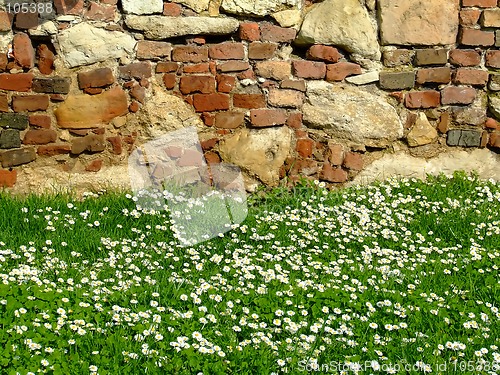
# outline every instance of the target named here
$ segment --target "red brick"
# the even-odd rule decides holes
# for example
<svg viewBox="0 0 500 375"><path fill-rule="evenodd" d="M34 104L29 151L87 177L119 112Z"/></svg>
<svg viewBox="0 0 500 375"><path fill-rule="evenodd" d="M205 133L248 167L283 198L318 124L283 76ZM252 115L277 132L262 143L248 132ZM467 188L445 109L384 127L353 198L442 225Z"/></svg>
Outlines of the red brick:
<svg viewBox="0 0 500 375"><path fill-rule="evenodd" d="M361 74L362 73L360 65L354 63L346 62L338 62L340 63L331 64L327 65L326 80L329 81L341 81L347 77L353 75Z"/></svg>
<svg viewBox="0 0 500 375"><path fill-rule="evenodd" d="M220 110L229 110L229 95L221 93L214 93L212 94L195 94L193 97L193 102L196 112L208 112Z"/></svg>
<svg viewBox="0 0 500 375"><path fill-rule="evenodd" d="M476 85L483 86L487 84L489 76L489 73L486 71L475 69L459 68L456 73L454 79L454 83L458 84L467 85Z"/></svg>
<svg viewBox="0 0 500 375"><path fill-rule="evenodd" d="M65 0L54 0L54 4L58 15L81 15L83 11L84 7L84 0L73 0L69 1Z"/></svg>
<svg viewBox="0 0 500 375"><path fill-rule="evenodd" d="M139 111L140 107L141 107L139 102L135 101L132 101L128 108L130 112L135 113Z"/></svg>
<svg viewBox="0 0 500 375"><path fill-rule="evenodd" d="M24 33L19 33L14 36L13 43L13 51L15 60L21 67L30 69L34 67L35 63L35 51L32 45L30 37Z"/></svg>
<svg viewBox="0 0 500 375"><path fill-rule="evenodd" d="M202 114L202 118L205 125L208 126L214 126L215 122L215 115L214 113L206 112Z"/></svg>
<svg viewBox="0 0 500 375"><path fill-rule="evenodd" d="M486 61L486 66L496 68L500 68L500 51L496 50L488 50L485 57Z"/></svg>
<svg viewBox="0 0 500 375"><path fill-rule="evenodd" d="M37 154L41 156L52 156L64 154L69 154L71 150L71 148L69 144L59 144L55 145L47 145L39 146L37 150Z"/></svg>
<svg viewBox="0 0 500 375"><path fill-rule="evenodd" d="M233 60L231 59L239 60L244 59L245 55L245 49L242 43L229 42L222 43L210 46L209 51L209 57L213 59L228 60Z"/></svg>
<svg viewBox="0 0 500 375"><path fill-rule="evenodd" d="M0 72L2 72L6 70L7 69L8 61L7 54L5 53L0 53Z"/></svg>
<svg viewBox="0 0 500 375"><path fill-rule="evenodd" d="M163 75L163 81L166 88L166 89L170 90L174 88L176 83L176 75L174 74L168 74L168 73Z"/></svg>
<svg viewBox="0 0 500 375"><path fill-rule="evenodd" d="M8 96L5 94L0 94L0 112L9 112L9 103Z"/></svg>
<svg viewBox="0 0 500 375"><path fill-rule="evenodd" d="M240 22L239 32L239 36L241 40L253 41L257 41L261 38L259 24L254 22L242 22L241 24Z"/></svg>
<svg viewBox="0 0 500 375"><path fill-rule="evenodd" d="M429 108L438 107L440 104L440 92L433 90L427 90L425 91L418 91L410 92L405 95L405 107L415 109L422 108Z"/></svg>
<svg viewBox="0 0 500 375"><path fill-rule="evenodd" d="M426 68L418 70L416 76L416 81L418 84L431 83L449 83L451 80L451 69L447 67L438 67L436 68Z"/></svg>
<svg viewBox="0 0 500 375"><path fill-rule="evenodd" d="M284 89L291 89L303 92L307 91L306 90L306 85L305 80L283 80L280 87Z"/></svg>
<svg viewBox="0 0 500 375"><path fill-rule="evenodd" d="M109 68L99 68L92 70L78 73L78 81L80 89L93 88L105 87L114 83L115 82L115 78L111 69Z"/></svg>
<svg viewBox="0 0 500 375"><path fill-rule="evenodd" d="M460 25L465 26L473 26L477 24L479 20L479 18L481 14L481 10L475 9L464 9L459 12L459 17Z"/></svg>
<svg viewBox="0 0 500 375"><path fill-rule="evenodd" d="M218 92L229 93L235 87L236 83L236 77L228 75L219 75L216 77L217 85L217 90Z"/></svg>
<svg viewBox="0 0 500 375"><path fill-rule="evenodd" d="M302 113L298 112L295 112L290 114L289 115L287 119L286 124L289 128L297 129L301 128L302 124L302 120L303 116Z"/></svg>
<svg viewBox="0 0 500 375"><path fill-rule="evenodd" d="M39 70L42 74L49 75L54 71L54 63L55 57L54 53L50 50L48 46L44 44L42 44L37 47L37 65Z"/></svg>
<svg viewBox="0 0 500 375"><path fill-rule="evenodd" d="M494 148L500 149L500 132L496 131L490 134L488 145Z"/></svg>
<svg viewBox="0 0 500 375"><path fill-rule="evenodd" d="M485 128L490 129L494 129L492 130L499 129L500 127L500 125L498 121L494 119L489 117L486 121L485 124Z"/></svg>
<svg viewBox="0 0 500 375"><path fill-rule="evenodd" d="M275 109L253 109L250 113L251 124L256 127L263 127L281 125L285 124L287 119L287 115L285 110Z"/></svg>
<svg viewBox="0 0 500 375"><path fill-rule="evenodd" d="M313 79L324 79L326 74L326 64L322 62L310 61L300 60L296 60L292 62L293 70L294 75L300 78Z"/></svg>
<svg viewBox="0 0 500 375"><path fill-rule="evenodd" d="M197 92L199 93L208 94L215 92L215 78L212 76L208 76L194 75L192 76L183 76L180 78L180 82L179 86L181 93L185 94L185 95Z"/></svg>
<svg viewBox="0 0 500 375"><path fill-rule="evenodd" d="M159 62L156 67L155 73L168 73L177 72L178 68L179 68L179 64L175 62Z"/></svg>
<svg viewBox="0 0 500 375"><path fill-rule="evenodd" d="M334 168L327 163L324 163L322 170L320 174L320 179L323 180L334 183L342 183L347 181L348 179L348 175L346 171L340 168Z"/></svg>
<svg viewBox="0 0 500 375"><path fill-rule="evenodd" d="M179 46L173 48L172 55L172 59L173 61L197 63L201 62L208 61L208 48L205 46Z"/></svg>
<svg viewBox="0 0 500 375"><path fill-rule="evenodd" d="M222 112L216 114L215 119L215 125L217 128L230 129L234 129L245 123L244 122L245 115L241 112Z"/></svg>
<svg viewBox="0 0 500 375"><path fill-rule="evenodd" d="M255 94L235 93L233 96L233 106L235 107L251 109L262 108L266 107L266 100L264 94Z"/></svg>
<svg viewBox="0 0 500 375"><path fill-rule="evenodd" d="M330 46L320 45L312 45L308 50L306 54L307 59L324 61L334 63L338 62L338 61L342 56L336 48Z"/></svg>
<svg viewBox="0 0 500 375"><path fill-rule="evenodd" d="M122 154L123 149L122 144L122 140L120 136L112 136L105 139L111 144L112 148L112 153L116 155L118 155Z"/></svg>
<svg viewBox="0 0 500 375"><path fill-rule="evenodd" d="M142 40L137 42L137 59L150 59L154 60L162 58L170 59L172 48L171 44L166 42Z"/></svg>
<svg viewBox="0 0 500 375"><path fill-rule="evenodd" d="M251 68L250 64L248 62L242 61L227 61L229 62L219 63L217 65L217 71L225 73L230 72L238 72L245 71Z"/></svg>
<svg viewBox="0 0 500 375"><path fill-rule="evenodd" d="M312 156L313 148L315 142L313 140L309 139L298 139L296 145L296 150L297 152L301 157L308 158Z"/></svg>
<svg viewBox="0 0 500 375"><path fill-rule="evenodd" d="M42 111L47 109L49 105L49 95L29 95L27 96L13 96L12 101L12 106L15 112L36 111L40 110Z"/></svg>
<svg viewBox="0 0 500 375"><path fill-rule="evenodd" d="M440 117L437 127L437 130L442 134L446 134L449 128L450 122L450 116L449 112L443 112Z"/></svg>
<svg viewBox="0 0 500 375"><path fill-rule="evenodd" d="M103 164L103 160L101 159L97 159L92 161L85 167L85 171L90 172L97 172L101 170Z"/></svg>
<svg viewBox="0 0 500 375"><path fill-rule="evenodd" d="M198 73L208 73L210 72L209 63L201 63L197 64L185 65L182 70L183 73L189 73L187 74Z"/></svg>
<svg viewBox="0 0 500 375"><path fill-rule="evenodd" d="M95 95L100 94L104 91L103 88L85 88L83 91L87 94L91 95Z"/></svg>
<svg viewBox="0 0 500 375"><path fill-rule="evenodd" d="M462 28L460 36L460 43L464 45L475 46L491 46L495 44L495 35L493 31L486 31L469 28Z"/></svg>
<svg viewBox="0 0 500 375"><path fill-rule="evenodd" d="M344 150L342 145L338 144L329 143L328 148L326 152L326 157L330 165L338 166L342 165L344 158Z"/></svg>
<svg viewBox="0 0 500 375"><path fill-rule="evenodd" d="M476 94L476 90L472 88L466 87L445 87L441 92L441 101L443 105L456 104L470 104L474 101Z"/></svg>
<svg viewBox="0 0 500 375"><path fill-rule="evenodd" d="M269 59L273 57L276 51L278 46L276 43L264 42L253 42L249 44L248 57L250 59L258 60L262 60Z"/></svg>
<svg viewBox="0 0 500 375"><path fill-rule="evenodd" d="M38 13L35 13L29 12L27 13L17 13L15 19L15 24L16 28L21 29L33 29L37 27L38 25Z"/></svg>
<svg viewBox="0 0 500 375"><path fill-rule="evenodd" d="M454 65L461 66L476 66L480 64L481 60L481 55L478 51L472 50L467 50L455 49L450 51L449 58L450 63Z"/></svg>
<svg viewBox="0 0 500 375"><path fill-rule="evenodd" d="M14 170L0 170L0 187L13 187L17 181L17 170L13 169Z"/></svg>
<svg viewBox="0 0 500 375"><path fill-rule="evenodd" d="M496 7L497 5L497 0L462 0L462 6L467 7L478 7L485 8Z"/></svg>
<svg viewBox="0 0 500 375"><path fill-rule="evenodd" d="M134 78L138 79L149 78L152 76L151 65L149 61L145 61L143 62L131 63L127 65L119 67L120 76L125 79L130 79Z"/></svg>
<svg viewBox="0 0 500 375"><path fill-rule="evenodd" d="M85 13L86 18L96 21L113 21L115 17L117 10L116 6L105 5L99 4L95 2L91 2L89 9Z"/></svg>
<svg viewBox="0 0 500 375"><path fill-rule="evenodd" d="M209 152L205 153L205 159L208 165L209 164L217 164L221 162L220 156L217 153L213 152Z"/></svg>
<svg viewBox="0 0 500 375"><path fill-rule="evenodd" d="M363 168L363 159L361 155L361 154L350 152L346 152L345 156L342 166L348 169L358 171Z"/></svg>
<svg viewBox="0 0 500 375"><path fill-rule="evenodd" d="M163 15L165 16L176 17L180 16L182 12L182 8L179 4L171 3L164 3L163 6Z"/></svg>
<svg viewBox="0 0 500 375"><path fill-rule="evenodd" d="M261 40L265 42L276 42L291 43L295 39L297 31L292 28L283 28L272 24L267 22L262 23L260 28L261 32Z"/></svg>
<svg viewBox="0 0 500 375"><path fill-rule="evenodd" d="M135 99L141 103L142 104L144 104L146 93L146 92L145 88L137 84L138 85L135 85L131 88L129 93L130 93L131 98Z"/></svg>
<svg viewBox="0 0 500 375"><path fill-rule="evenodd" d="M12 14L10 14L6 12L0 12L0 32L6 32L11 30L12 26L12 22L13 18Z"/></svg>
<svg viewBox="0 0 500 375"><path fill-rule="evenodd" d="M200 145L201 145L203 151L207 151L213 149L215 146L219 141L219 139L217 138L212 138L202 141L200 141Z"/></svg>
<svg viewBox="0 0 500 375"><path fill-rule="evenodd" d="M51 120L50 116L46 115L30 115L29 118L29 125L31 126L43 128L47 128L47 129L51 127Z"/></svg>
<svg viewBox="0 0 500 375"><path fill-rule="evenodd" d="M34 145L41 145L50 143L55 142L57 138L57 134L54 130L50 129L31 129L26 132L23 140L23 144Z"/></svg>

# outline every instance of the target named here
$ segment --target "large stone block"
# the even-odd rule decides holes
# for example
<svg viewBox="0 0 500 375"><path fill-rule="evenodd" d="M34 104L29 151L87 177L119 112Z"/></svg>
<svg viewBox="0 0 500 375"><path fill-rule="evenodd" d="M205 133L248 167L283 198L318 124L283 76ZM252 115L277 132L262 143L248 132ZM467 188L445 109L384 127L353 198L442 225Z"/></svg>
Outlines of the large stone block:
<svg viewBox="0 0 500 375"><path fill-rule="evenodd" d="M141 14L145 14L162 13L163 11L163 0L139 0L141 1L133 0L121 0L122 6L125 13Z"/></svg>
<svg viewBox="0 0 500 375"><path fill-rule="evenodd" d="M382 44L387 45L391 44L398 45L446 45L455 43L458 31L459 21L459 0L435 0L431 1L417 0L379 0L379 14L381 21L381 36Z"/></svg>
<svg viewBox="0 0 500 375"><path fill-rule="evenodd" d="M272 13L287 10L300 9L302 5L302 0L261 0L257 1L253 0L223 0L221 7L227 13L250 16L266 16Z"/></svg>

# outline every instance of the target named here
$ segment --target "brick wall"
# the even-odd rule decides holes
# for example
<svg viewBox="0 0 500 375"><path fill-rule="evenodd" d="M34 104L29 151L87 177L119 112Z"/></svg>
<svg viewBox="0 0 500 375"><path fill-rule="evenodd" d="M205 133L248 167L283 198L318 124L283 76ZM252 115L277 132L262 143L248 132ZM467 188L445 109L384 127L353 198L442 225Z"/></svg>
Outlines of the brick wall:
<svg viewBox="0 0 500 375"><path fill-rule="evenodd" d="M369 155L379 149L329 136L303 123L302 108L307 99L307 86L309 81L324 81L336 84L366 85L381 92L394 107L404 123L404 135L398 142L426 158L426 147L432 144L444 151L462 147L488 148L495 152L500 151L500 105L495 104L495 93L500 91L500 10L496 0L463 0L457 13L459 24L455 45L386 45L381 48L381 62L373 66L355 58L341 46L324 43L295 45L298 28L281 26L271 17L240 17L237 30L227 35L191 35L154 40L127 27L123 22L122 4L117 0L85 1L55 1L56 17L46 22L35 14L0 12L0 32L5 40L11 38L8 49L0 54L0 186L14 186L19 169L53 165L65 172L94 174L109 166L126 163L126 157L143 138L141 130L128 125L128 120L142 109L154 83L159 83L165 91L181 98L192 106L211 134L202 143L206 159L211 163L221 162L217 144L244 127L254 130L271 127L290 127L293 135L293 145L279 171L279 178L304 176L321 179L334 184L343 183L354 177L371 160ZM137 40L132 58L118 58L70 68L62 61L56 35L80 22L86 22L105 30L125 32ZM163 1L163 17L191 17L199 15L181 2ZM437 136L425 141L430 129L416 135L421 112L426 123L436 130ZM56 30L47 32L49 25Z"/></svg>

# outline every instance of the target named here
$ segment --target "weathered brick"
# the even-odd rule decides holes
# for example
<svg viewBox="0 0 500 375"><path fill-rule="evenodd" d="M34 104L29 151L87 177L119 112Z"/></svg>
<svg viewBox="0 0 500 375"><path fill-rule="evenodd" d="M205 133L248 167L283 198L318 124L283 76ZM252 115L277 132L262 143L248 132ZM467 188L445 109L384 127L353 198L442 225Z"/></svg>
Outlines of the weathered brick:
<svg viewBox="0 0 500 375"><path fill-rule="evenodd" d="M156 60L162 58L170 59L172 48L171 43L166 42L141 40L137 44L137 59L147 59Z"/></svg>
<svg viewBox="0 0 500 375"><path fill-rule="evenodd" d="M354 63L346 62L337 62L339 63L331 64L327 65L326 80L329 81L340 81L344 80L348 76L361 74L362 72L360 65Z"/></svg>
<svg viewBox="0 0 500 375"><path fill-rule="evenodd" d="M418 91L410 92L405 95L405 107L415 109L422 108L429 108L438 107L440 104L440 92L433 90L426 90L424 91Z"/></svg>
<svg viewBox="0 0 500 375"><path fill-rule="evenodd" d="M46 115L30 115L28 119L30 127L31 126L43 128L50 128L51 124L51 120L50 116Z"/></svg>
<svg viewBox="0 0 500 375"><path fill-rule="evenodd" d="M5 53L0 53L0 72L2 72L6 70L7 69L8 61L7 54Z"/></svg>
<svg viewBox="0 0 500 375"><path fill-rule="evenodd" d="M485 123L485 128L488 129L497 130L495 129L500 129L500 123L496 120L490 117L488 117Z"/></svg>
<svg viewBox="0 0 500 375"><path fill-rule="evenodd" d="M408 89L413 87L415 82L415 71L404 71L402 72L380 72L379 77L379 84L382 89L393 90L397 90Z"/></svg>
<svg viewBox="0 0 500 375"><path fill-rule="evenodd" d="M313 149L314 145L314 141L310 139L298 139L296 143L296 150L297 152L301 157L308 158L312 156Z"/></svg>
<svg viewBox="0 0 500 375"><path fill-rule="evenodd" d="M25 30L32 29L36 28L38 25L38 14L39 13L31 12L24 13L21 12L16 14L15 20L15 24L16 28Z"/></svg>
<svg viewBox="0 0 500 375"><path fill-rule="evenodd" d="M208 47L204 46L178 46L173 48L172 55L172 59L173 61L197 63L201 62L208 61L209 56L208 55Z"/></svg>
<svg viewBox="0 0 500 375"><path fill-rule="evenodd" d="M0 14L0 32L7 32L11 30L12 28L12 22L13 18L12 14L6 13L8 12L1 11Z"/></svg>
<svg viewBox="0 0 500 375"><path fill-rule="evenodd" d="M262 60L269 59L273 57L277 49L278 44L269 42L253 42L249 44L248 57L250 59L258 60Z"/></svg>
<svg viewBox="0 0 500 375"><path fill-rule="evenodd" d="M451 69L448 67L437 67L435 68L426 68L418 70L416 76L416 81L418 84L431 83L449 83L451 80Z"/></svg>
<svg viewBox="0 0 500 375"><path fill-rule="evenodd" d="M5 94L0 94L0 112L9 112L9 103L8 96Z"/></svg>
<svg viewBox="0 0 500 375"><path fill-rule="evenodd" d="M326 157L330 165L338 166L342 165L344 158L344 149L342 145L340 144L336 144L332 142L328 142L328 147L326 153Z"/></svg>
<svg viewBox="0 0 500 375"><path fill-rule="evenodd" d="M29 69L35 67L35 52L30 38L27 34L23 33L17 33L13 39L13 50L15 61L23 68Z"/></svg>
<svg viewBox="0 0 500 375"><path fill-rule="evenodd" d="M280 87L283 89L291 89L303 92L307 91L306 90L306 81L304 80L292 80L288 79L290 80L283 80L281 83Z"/></svg>
<svg viewBox="0 0 500 375"><path fill-rule="evenodd" d="M335 47L328 46L322 45L313 45L307 50L306 54L306 58L311 60L326 61L324 62L336 63L342 56Z"/></svg>
<svg viewBox="0 0 500 375"><path fill-rule="evenodd" d="M24 114L14 113L0 113L0 127L5 128L10 128L14 129L23 130L27 128L28 124L28 116Z"/></svg>
<svg viewBox="0 0 500 375"><path fill-rule="evenodd" d="M100 171L103 165L103 160L101 159L95 159L97 160L92 160L90 163L85 166L85 171L90 172L96 172Z"/></svg>
<svg viewBox="0 0 500 375"><path fill-rule="evenodd" d="M248 62L242 61L228 61L226 62L217 64L217 71L224 73L231 72L238 72L245 71L251 68L250 64Z"/></svg>
<svg viewBox="0 0 500 375"><path fill-rule="evenodd" d="M155 72L158 73L168 73L177 72L177 71L179 68L179 64L175 62L158 62L156 68Z"/></svg>
<svg viewBox="0 0 500 375"><path fill-rule="evenodd" d="M500 149L500 132L496 131L492 133L491 132L489 139L488 145L493 148Z"/></svg>
<svg viewBox="0 0 500 375"><path fill-rule="evenodd" d="M320 179L326 181L334 183L342 183L347 181L348 179L348 175L346 171L340 168L334 168L330 165L328 163L324 163L320 175Z"/></svg>
<svg viewBox="0 0 500 375"><path fill-rule="evenodd" d="M42 74L49 75L54 71L54 65L55 55L49 48L46 44L42 44L37 47L37 65L39 70Z"/></svg>
<svg viewBox="0 0 500 375"><path fill-rule="evenodd" d="M49 105L49 95L36 95L18 96L16 95L12 97L12 104L14 112L18 112L31 111L29 112L38 111L43 111L47 109Z"/></svg>
<svg viewBox="0 0 500 375"><path fill-rule="evenodd" d="M265 42L276 42L291 43L295 39L297 32L294 28L283 28L272 24L268 22L263 22L260 27L261 33L261 40Z"/></svg>
<svg viewBox="0 0 500 375"><path fill-rule="evenodd" d="M262 108L266 106L266 100L264 94L258 93L260 94L246 93L234 93L233 96L233 106L235 107L251 109Z"/></svg>
<svg viewBox="0 0 500 375"><path fill-rule="evenodd" d="M134 63L119 67L120 76L125 79L130 79L134 78L138 79L149 78L152 76L151 64L147 61L142 62Z"/></svg>
<svg viewBox="0 0 500 375"><path fill-rule="evenodd" d="M71 146L68 144L53 144L51 145L43 145L38 147L37 150L37 154L40 156L48 156L48 157L65 154L69 154L71 151Z"/></svg>
<svg viewBox="0 0 500 375"><path fill-rule="evenodd" d="M496 50L488 50L486 53L485 57L486 63L485 61L486 66L494 68L500 68L500 51Z"/></svg>
<svg viewBox="0 0 500 375"><path fill-rule="evenodd" d="M36 159L36 154L34 149L31 147L29 148L14 149L5 151L0 154L1 163L3 168L8 168L32 162Z"/></svg>
<svg viewBox="0 0 500 375"><path fill-rule="evenodd" d="M394 50L383 51L383 62L386 67L395 67L403 65L410 65L415 54L414 50L400 49L396 49Z"/></svg>
<svg viewBox="0 0 500 375"><path fill-rule="evenodd" d="M218 92L229 93L235 87L236 83L236 77L228 75L219 75L216 77L217 85L217 90Z"/></svg>
<svg viewBox="0 0 500 375"><path fill-rule="evenodd" d="M180 81L179 87L181 92L186 95L197 92L207 94L215 92L215 78L212 76L208 76L195 75L191 76L181 76Z"/></svg>
<svg viewBox="0 0 500 375"><path fill-rule="evenodd" d="M0 148L5 149L19 148L21 145L20 135L20 131L15 129L3 129L0 133Z"/></svg>
<svg viewBox="0 0 500 375"><path fill-rule="evenodd" d="M166 16L173 17L177 17L181 15L182 13L182 8L179 4L171 3L164 3L163 6L163 15Z"/></svg>
<svg viewBox="0 0 500 375"><path fill-rule="evenodd" d="M229 109L229 103L230 99L228 94L220 93L214 93L212 94L195 94L193 97L193 104L197 112L208 112L220 110L225 110Z"/></svg>
<svg viewBox="0 0 500 375"><path fill-rule="evenodd" d="M57 138L57 134L54 130L50 129L29 129L26 133L23 139L23 144L36 145L40 145L55 142Z"/></svg>
<svg viewBox="0 0 500 375"><path fill-rule="evenodd" d="M250 112L250 118L252 126L257 127L264 127L282 125L286 123L287 119L287 115L285 110L279 109L252 109Z"/></svg>
<svg viewBox="0 0 500 375"><path fill-rule="evenodd" d="M203 165L203 154L197 150L190 149L186 149L183 153L181 157L177 160L177 165L181 167L192 166L194 166L199 167Z"/></svg>
<svg viewBox="0 0 500 375"><path fill-rule="evenodd" d="M265 78L269 78L273 79L280 80L288 79L291 74L291 63L288 61L263 61L256 63L256 71L257 75Z"/></svg>
<svg viewBox="0 0 500 375"><path fill-rule="evenodd" d="M459 13L459 22L461 26L473 26L477 24L481 15L481 10L477 9L462 9Z"/></svg>
<svg viewBox="0 0 500 375"><path fill-rule="evenodd" d="M114 136L110 137L107 137L106 140L110 143L111 147L111 152L116 155L121 155L123 151L122 142L122 140L120 136Z"/></svg>
<svg viewBox="0 0 500 375"><path fill-rule="evenodd" d="M131 88L129 92L131 97L132 98L136 100L142 104L144 104L146 95L146 89L138 84L136 84Z"/></svg>
<svg viewBox="0 0 500 375"><path fill-rule="evenodd" d="M71 81L71 78L54 77L52 78L37 78L33 80L32 87L33 91L38 93L61 94L65 94L69 93Z"/></svg>
<svg viewBox="0 0 500 375"><path fill-rule="evenodd" d="M13 169L15 170L0 170L0 187L13 187L17 181L17 170Z"/></svg>
<svg viewBox="0 0 500 375"><path fill-rule="evenodd" d="M473 85L484 86L488 82L489 72L477 69L459 68L456 73L454 79L454 83L458 84L467 85Z"/></svg>
<svg viewBox="0 0 500 375"><path fill-rule="evenodd" d="M54 4L56 9L57 14L62 15L80 15L83 13L84 5L84 0L73 0L69 1L65 0L54 0Z"/></svg>
<svg viewBox="0 0 500 375"><path fill-rule="evenodd" d="M175 87L176 81L176 76L175 74L171 74L167 73L163 75L163 80L165 87L169 90L173 89Z"/></svg>
<svg viewBox="0 0 500 375"><path fill-rule="evenodd" d="M298 60L294 60L292 63L293 69L293 73L296 77L308 79L324 79L326 74L326 64L323 62L312 61Z"/></svg>
<svg viewBox="0 0 500 375"><path fill-rule="evenodd" d="M301 107L303 103L304 99L304 94L301 92L295 90L271 88L269 92L268 100L270 105L278 107L289 107L294 108Z"/></svg>
<svg viewBox="0 0 500 375"><path fill-rule="evenodd" d="M239 60L244 59L245 55L245 49L242 43L232 42L225 42L210 46L209 51L209 57L213 59L226 60L234 60L232 59Z"/></svg>
<svg viewBox="0 0 500 375"><path fill-rule="evenodd" d="M104 138L102 135L90 134L80 138L73 139L71 146L71 154L80 154L85 151L94 152L101 152L105 150L105 145Z"/></svg>
<svg viewBox="0 0 500 375"><path fill-rule="evenodd" d="M348 169L358 171L363 168L363 158L361 154L352 152L346 152L345 156L342 166Z"/></svg>
<svg viewBox="0 0 500 375"><path fill-rule="evenodd" d="M221 162L221 158L220 157L217 153L213 152L208 152L206 153L205 154L205 159L207 163L207 164L211 165L212 164L216 164Z"/></svg>
<svg viewBox="0 0 500 375"><path fill-rule="evenodd" d="M433 49L430 48L426 49L422 49L416 50L414 60L416 65L420 66L446 64L448 59L448 50L443 48L437 49Z"/></svg>
<svg viewBox="0 0 500 375"><path fill-rule="evenodd" d="M462 28L460 35L460 43L464 45L473 46L491 46L495 44L495 35L493 31L487 31L469 28Z"/></svg>
<svg viewBox="0 0 500 375"><path fill-rule="evenodd" d="M487 9L483 11L482 18L482 26L485 27L500 27L500 11L499 7L494 9Z"/></svg>
<svg viewBox="0 0 500 375"><path fill-rule="evenodd" d="M287 126L294 129L298 129L302 127L302 124L303 116L301 112L291 112L293 113L289 113L286 123Z"/></svg>
<svg viewBox="0 0 500 375"><path fill-rule="evenodd" d="M186 74L201 73L209 73L210 71L210 64L208 63L197 63L199 64L194 64L184 65L182 69L182 72Z"/></svg>
<svg viewBox="0 0 500 375"><path fill-rule="evenodd" d="M1 73L0 76L0 89L4 90L25 92L30 90L32 86L34 77L33 73L19 73L15 74Z"/></svg>
<svg viewBox="0 0 500 375"><path fill-rule="evenodd" d="M467 50L455 49L450 51L449 58L449 62L454 65L461 66L476 66L480 64L481 60L481 55L478 51L472 50Z"/></svg>
<svg viewBox="0 0 500 375"><path fill-rule="evenodd" d="M241 40L254 41L259 41L261 36L259 24L255 22L241 22L239 28L239 36Z"/></svg>
<svg viewBox="0 0 500 375"><path fill-rule="evenodd" d="M96 21L113 21L115 18L117 10L116 6L101 4L94 2L90 2L90 6L85 12L85 18Z"/></svg>
<svg viewBox="0 0 500 375"><path fill-rule="evenodd" d="M234 129L245 123L244 120L245 115L241 112L225 112L217 113L215 117L215 125L217 128L228 129Z"/></svg>
<svg viewBox="0 0 500 375"><path fill-rule="evenodd" d="M476 96L476 90L472 88L466 87L445 87L441 92L441 101L443 105L458 104L471 104L474 100Z"/></svg>
<svg viewBox="0 0 500 375"><path fill-rule="evenodd" d="M485 8L496 7L497 5L497 0L462 0L462 6L467 7L476 7Z"/></svg>
<svg viewBox="0 0 500 375"><path fill-rule="evenodd" d="M441 134L445 134L448 131L450 123L450 116L449 112L443 112L440 117L437 125L437 129Z"/></svg>

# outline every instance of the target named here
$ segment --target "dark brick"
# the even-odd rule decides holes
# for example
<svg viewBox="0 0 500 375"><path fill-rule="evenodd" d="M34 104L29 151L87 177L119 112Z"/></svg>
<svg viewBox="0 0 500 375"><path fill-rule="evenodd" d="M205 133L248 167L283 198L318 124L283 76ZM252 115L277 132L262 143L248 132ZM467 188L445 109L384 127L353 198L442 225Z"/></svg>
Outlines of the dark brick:
<svg viewBox="0 0 500 375"><path fill-rule="evenodd" d="M446 64L448 60L448 55L447 57L448 49L420 49L415 51L415 64L420 66L425 65L435 65Z"/></svg>
<svg viewBox="0 0 500 375"><path fill-rule="evenodd" d="M2 152L0 155L1 162L3 168L8 168L32 162L36 159L36 154L34 148L29 147L31 148L14 149Z"/></svg>
<svg viewBox="0 0 500 375"><path fill-rule="evenodd" d="M71 81L71 78L54 77L52 78L37 78L33 80L33 88L32 88L34 92L42 93L59 94L65 94L69 93Z"/></svg>
<svg viewBox="0 0 500 375"><path fill-rule="evenodd" d="M20 135L20 131L15 129L3 129L0 133L0 148L4 149L19 148L21 145Z"/></svg>
<svg viewBox="0 0 500 375"><path fill-rule="evenodd" d="M115 78L111 69L109 68L100 68L89 71L83 72L78 73L78 81L80 89L105 87L114 83L115 82Z"/></svg>
<svg viewBox="0 0 500 375"><path fill-rule="evenodd" d="M468 130L454 129L447 132L447 145L451 146L472 147L479 147L481 143L481 138L482 132L474 130Z"/></svg>
<svg viewBox="0 0 500 375"><path fill-rule="evenodd" d="M24 114L12 113L0 113L0 127L7 128L22 130L27 129L29 121L28 120L28 116Z"/></svg>
<svg viewBox="0 0 500 375"><path fill-rule="evenodd" d="M432 68L418 69L416 77L416 81L418 84L431 83L449 83L451 80L451 69L448 67L435 67L437 68Z"/></svg>
<svg viewBox="0 0 500 375"><path fill-rule="evenodd" d="M133 63L123 66L119 67L120 76L125 79L130 79L134 78L139 80L145 78L150 78L152 75L152 67L150 62L145 61L143 62Z"/></svg>
<svg viewBox="0 0 500 375"><path fill-rule="evenodd" d="M383 89L394 90L409 89L413 87L415 82L415 71L404 71L402 72L380 72L379 77L380 87Z"/></svg>
<svg viewBox="0 0 500 375"><path fill-rule="evenodd" d="M290 43L295 39L297 32L294 28L283 28L272 24L267 22L263 22L260 27L261 35L261 40L265 42L277 42Z"/></svg>

